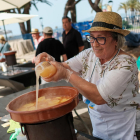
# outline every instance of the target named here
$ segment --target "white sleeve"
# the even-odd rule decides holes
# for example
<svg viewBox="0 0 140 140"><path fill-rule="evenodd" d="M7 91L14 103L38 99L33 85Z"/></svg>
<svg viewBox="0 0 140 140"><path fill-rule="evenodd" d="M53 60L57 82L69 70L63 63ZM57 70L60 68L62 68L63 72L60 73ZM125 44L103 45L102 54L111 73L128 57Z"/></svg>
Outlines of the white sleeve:
<svg viewBox="0 0 140 140"><path fill-rule="evenodd" d="M82 60L85 56L88 50L88 49L81 52L77 55L70 59L66 61L65 61L70 67L72 69L77 72L81 71L83 66Z"/></svg>

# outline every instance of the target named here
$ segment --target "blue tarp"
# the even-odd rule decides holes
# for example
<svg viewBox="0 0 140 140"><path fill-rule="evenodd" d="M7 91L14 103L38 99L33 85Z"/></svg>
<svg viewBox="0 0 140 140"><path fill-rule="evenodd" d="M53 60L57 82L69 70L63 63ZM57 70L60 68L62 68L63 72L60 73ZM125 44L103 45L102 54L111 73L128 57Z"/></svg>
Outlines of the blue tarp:
<svg viewBox="0 0 140 140"><path fill-rule="evenodd" d="M140 45L140 33L129 32L131 33L129 34L125 37L126 41L126 45L129 47L136 47Z"/></svg>
<svg viewBox="0 0 140 140"><path fill-rule="evenodd" d="M90 34L86 32L84 33L83 34L82 30L88 30L91 26L93 21L83 21L85 22L72 23L72 27L80 32L81 35L84 41L86 38L85 34L86 35L88 35ZM61 42L62 40L62 38L63 28L58 28L60 29L55 29L54 32L54 38L59 39Z"/></svg>
<svg viewBox="0 0 140 140"><path fill-rule="evenodd" d="M93 21L83 21L85 22L72 23L72 27L80 32L83 39L85 40L86 38L86 36L84 36L90 33L83 33L82 30L88 30L91 26Z"/></svg>
<svg viewBox="0 0 140 140"><path fill-rule="evenodd" d="M24 40L31 39L34 49L35 49L35 48L32 36L29 32L28 34L23 34L22 36Z"/></svg>

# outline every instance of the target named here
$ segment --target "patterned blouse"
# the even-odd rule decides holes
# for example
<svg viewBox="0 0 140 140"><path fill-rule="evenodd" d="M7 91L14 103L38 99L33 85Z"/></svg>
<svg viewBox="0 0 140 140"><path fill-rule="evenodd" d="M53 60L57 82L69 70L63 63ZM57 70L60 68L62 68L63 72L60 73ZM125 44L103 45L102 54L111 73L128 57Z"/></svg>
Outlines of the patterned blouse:
<svg viewBox="0 0 140 140"><path fill-rule="evenodd" d="M139 86L138 75L138 71L135 59L131 56L127 55L118 55L111 61L109 61L101 65L99 58L96 57L92 49L93 48L89 48L81 52L81 53L65 62L67 62L67 63L72 69L80 74L82 78L86 80L91 78L90 82L96 85L99 92L102 97L107 103L107 105L115 111L122 111L129 110L133 108L137 108L137 121L136 130L140 130L140 110L139 112L140 106L139 107L140 101ZM93 68L94 69L93 76L92 74Z"/></svg>

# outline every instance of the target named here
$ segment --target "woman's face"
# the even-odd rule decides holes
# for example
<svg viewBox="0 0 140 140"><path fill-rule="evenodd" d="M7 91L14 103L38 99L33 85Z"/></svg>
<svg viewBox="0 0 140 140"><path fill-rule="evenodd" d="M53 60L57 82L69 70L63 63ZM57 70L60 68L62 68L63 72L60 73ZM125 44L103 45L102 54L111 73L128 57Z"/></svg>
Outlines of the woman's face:
<svg viewBox="0 0 140 140"><path fill-rule="evenodd" d="M2 40L0 40L0 44L2 44Z"/></svg>
<svg viewBox="0 0 140 140"><path fill-rule="evenodd" d="M104 45L99 44L96 39L95 41L93 42L95 43L91 43L91 45L96 56L101 59L110 59L115 52L116 50L117 41L113 39L110 32L104 31L93 31L90 33L90 37L91 36L95 38L100 37L105 37L105 41L106 40Z"/></svg>

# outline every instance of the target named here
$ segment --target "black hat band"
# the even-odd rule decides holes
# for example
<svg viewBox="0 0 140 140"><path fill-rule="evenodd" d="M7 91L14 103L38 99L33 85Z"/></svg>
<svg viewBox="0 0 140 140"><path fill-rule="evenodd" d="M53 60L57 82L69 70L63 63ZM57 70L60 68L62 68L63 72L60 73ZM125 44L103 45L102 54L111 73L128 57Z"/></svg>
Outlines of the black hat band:
<svg viewBox="0 0 140 140"><path fill-rule="evenodd" d="M93 22L92 25L92 27L103 27L111 29L123 29L118 26L111 24L110 24L103 22Z"/></svg>

